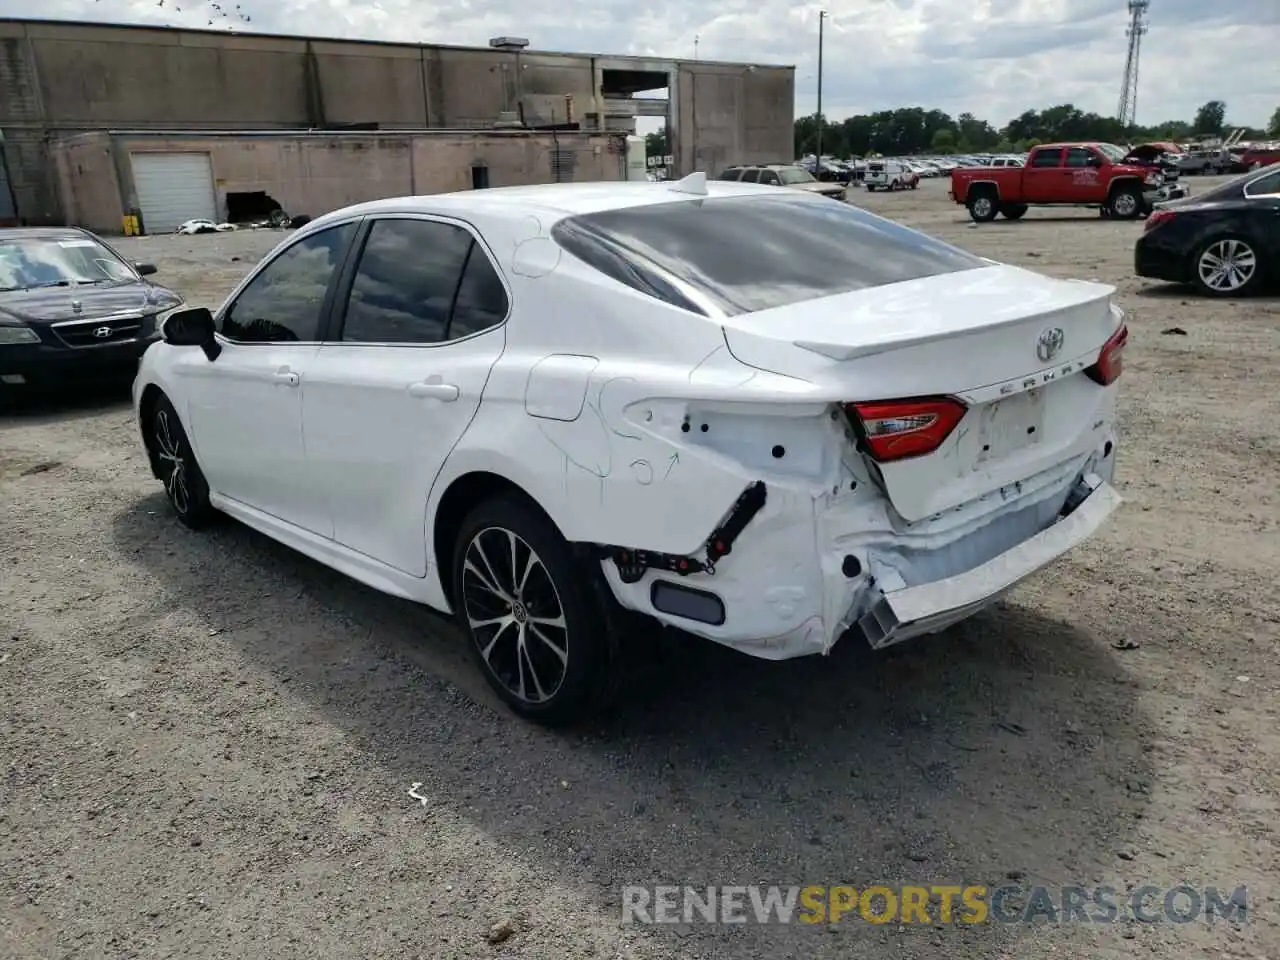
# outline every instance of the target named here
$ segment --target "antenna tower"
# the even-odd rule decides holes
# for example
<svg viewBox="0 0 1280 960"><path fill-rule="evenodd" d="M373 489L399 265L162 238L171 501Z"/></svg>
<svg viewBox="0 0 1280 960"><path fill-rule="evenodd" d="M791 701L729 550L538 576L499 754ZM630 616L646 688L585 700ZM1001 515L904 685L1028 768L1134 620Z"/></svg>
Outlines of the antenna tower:
<svg viewBox="0 0 1280 960"><path fill-rule="evenodd" d="M1141 40L1148 30L1147 16L1151 0L1128 0L1129 25L1126 31L1128 46L1122 88L1119 103L1118 118L1123 128L1127 128L1136 124L1136 111Z"/></svg>

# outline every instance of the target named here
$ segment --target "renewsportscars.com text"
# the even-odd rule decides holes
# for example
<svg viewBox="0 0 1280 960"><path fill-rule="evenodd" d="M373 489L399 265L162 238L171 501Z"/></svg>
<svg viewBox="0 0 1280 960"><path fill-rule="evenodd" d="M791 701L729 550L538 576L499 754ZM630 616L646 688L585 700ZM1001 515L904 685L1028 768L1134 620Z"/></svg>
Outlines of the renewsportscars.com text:
<svg viewBox="0 0 1280 960"><path fill-rule="evenodd" d="M1242 885L1228 891L1213 887L1143 885L1129 890L1108 886L999 886L933 884L928 886L870 886L861 888L845 885L769 886L625 886L621 892L624 923L701 923L818 924L850 921L909 924L958 923L1081 923L1104 924L1130 921L1177 924L1226 920L1242 924L1247 918L1247 889Z"/></svg>

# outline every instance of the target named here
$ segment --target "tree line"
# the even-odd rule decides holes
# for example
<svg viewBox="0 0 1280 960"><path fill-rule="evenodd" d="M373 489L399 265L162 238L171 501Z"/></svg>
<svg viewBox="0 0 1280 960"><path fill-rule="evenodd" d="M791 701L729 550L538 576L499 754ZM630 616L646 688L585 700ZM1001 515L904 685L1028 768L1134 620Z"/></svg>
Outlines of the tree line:
<svg viewBox="0 0 1280 960"><path fill-rule="evenodd" d="M1220 100L1210 100L1200 107L1192 121L1171 120L1148 127L1123 127L1117 119L1081 110L1069 103L1039 111L1028 110L999 129L967 112L954 117L943 111L913 107L856 115L837 122L824 118L822 125L822 153L843 157L873 154L894 155L1024 151L1041 143L1080 140L1125 143L1168 140L1182 142L1200 137L1223 136L1235 128L1226 118L1227 104ZM819 117L815 114L795 120L794 145L796 157L816 152ZM1245 139L1280 138L1280 106L1271 118L1267 130L1246 127ZM648 134L645 152L652 157L668 153L664 132Z"/></svg>
<svg viewBox="0 0 1280 960"><path fill-rule="evenodd" d="M1028 110L999 129L967 112L953 118L944 111L912 107L853 116L840 121L823 120L822 129L822 153L846 157L873 153L893 155L1024 151L1041 143L1083 140L1122 143L1171 140L1177 142L1229 134L1236 126L1227 122L1227 104L1219 99L1203 103L1191 121L1169 120L1155 125L1125 127L1117 119L1083 111L1070 103L1039 110ZM813 154L817 146L818 118L815 114L795 120L795 155ZM1280 108L1276 109L1266 130L1246 127L1245 140L1280 136Z"/></svg>

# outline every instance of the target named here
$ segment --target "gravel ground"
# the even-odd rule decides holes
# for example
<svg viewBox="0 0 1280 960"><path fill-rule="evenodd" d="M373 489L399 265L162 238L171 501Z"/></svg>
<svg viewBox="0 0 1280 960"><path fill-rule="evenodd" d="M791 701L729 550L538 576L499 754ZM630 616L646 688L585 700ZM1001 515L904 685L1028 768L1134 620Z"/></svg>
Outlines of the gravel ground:
<svg viewBox="0 0 1280 960"><path fill-rule="evenodd" d="M1008 602L949 632L874 655L851 642L829 659L762 664L693 640L671 643L659 668L638 673L617 716L570 734L533 729L502 711L466 659L457 632L430 613L374 593L235 524L194 535L173 522L136 439L126 392L22 407L0 419L0 773L0 955L18 958L712 958L1280 957L1273 881L1277 874L1280 647L1280 430L1280 299L1214 302L1130 277L1132 243L1142 228L1080 211L1032 211L1025 220L973 226L936 181L913 193L857 195L857 202L988 256L1051 273L1115 283L1132 331L1123 386L1118 484L1129 500L1105 532L1016 591ZM1001 883L1249 886L1248 924L871 925L643 927L619 923L622 884ZM213 305L280 235L266 232L121 241L127 254L159 263L161 278L195 302Z"/></svg>

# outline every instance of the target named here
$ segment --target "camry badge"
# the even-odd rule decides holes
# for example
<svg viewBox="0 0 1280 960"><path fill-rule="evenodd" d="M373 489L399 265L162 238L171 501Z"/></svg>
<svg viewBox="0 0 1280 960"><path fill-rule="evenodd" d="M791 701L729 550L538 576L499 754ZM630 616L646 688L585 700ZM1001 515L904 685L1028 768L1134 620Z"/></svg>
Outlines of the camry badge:
<svg viewBox="0 0 1280 960"><path fill-rule="evenodd" d="M1053 360L1061 350L1065 339L1064 331L1059 326L1044 330L1039 336L1036 345L1036 355L1041 362L1047 363Z"/></svg>

